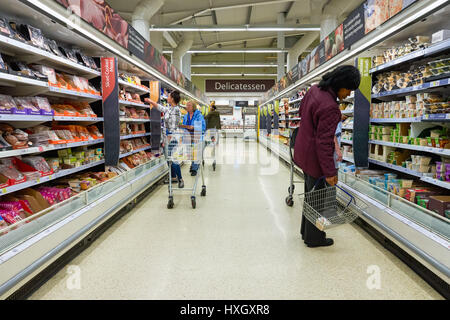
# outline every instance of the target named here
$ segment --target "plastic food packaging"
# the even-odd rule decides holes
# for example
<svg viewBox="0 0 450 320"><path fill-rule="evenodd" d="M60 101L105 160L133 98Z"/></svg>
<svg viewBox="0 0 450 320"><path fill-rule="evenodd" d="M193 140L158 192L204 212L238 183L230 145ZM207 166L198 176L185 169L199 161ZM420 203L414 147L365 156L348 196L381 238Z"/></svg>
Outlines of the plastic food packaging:
<svg viewBox="0 0 450 320"><path fill-rule="evenodd" d="M1 165L0 166L0 174L1 174L7 178L16 181L20 181L25 179L24 175L14 167L13 166Z"/></svg>
<svg viewBox="0 0 450 320"><path fill-rule="evenodd" d="M25 26L27 27L31 44L32 44L40 48L45 50L46 49L44 37L41 30L37 28L36 28L29 25Z"/></svg>
<svg viewBox="0 0 450 320"><path fill-rule="evenodd" d="M0 33L7 36L11 36L11 31L8 23L6 19L2 17L0 17Z"/></svg>
<svg viewBox="0 0 450 320"><path fill-rule="evenodd" d="M53 85L55 85L58 83L57 80L56 73L54 69L46 66L33 64L33 65L30 66L35 70L46 76L49 83Z"/></svg>
<svg viewBox="0 0 450 320"><path fill-rule="evenodd" d="M17 109L17 106L14 100L11 96L3 95L0 94L0 114L1 112L6 113L11 113L12 110Z"/></svg>
<svg viewBox="0 0 450 320"><path fill-rule="evenodd" d="M34 105L31 98L23 97L15 97L14 99L16 104L19 108L20 109L24 109L29 110L28 112L32 114L40 114L40 109Z"/></svg>
<svg viewBox="0 0 450 320"><path fill-rule="evenodd" d="M23 162L31 166L35 169L43 173L49 172L52 170L51 169L43 157L37 156L35 157L26 157L22 159L22 163Z"/></svg>

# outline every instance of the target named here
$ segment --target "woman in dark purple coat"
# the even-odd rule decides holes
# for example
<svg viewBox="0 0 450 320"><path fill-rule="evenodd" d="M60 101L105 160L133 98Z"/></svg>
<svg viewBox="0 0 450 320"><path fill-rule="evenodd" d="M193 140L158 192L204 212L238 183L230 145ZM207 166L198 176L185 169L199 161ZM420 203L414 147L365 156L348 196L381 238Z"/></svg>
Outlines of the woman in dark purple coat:
<svg viewBox="0 0 450 320"><path fill-rule="evenodd" d="M337 182L337 172L334 161L334 153L335 147L334 140L336 129L341 117L337 97L341 100L349 96L352 90L356 90L360 83L360 74L357 68L346 65L338 68L324 75L320 83L311 87L301 102L300 111L301 122L295 142L294 153L294 161L303 171L305 178L305 192L310 191L317 182L316 189L324 188L326 184L334 186ZM302 238L308 247L331 246L334 240L326 237L325 232L321 231L303 215L302 217L301 232Z"/></svg>

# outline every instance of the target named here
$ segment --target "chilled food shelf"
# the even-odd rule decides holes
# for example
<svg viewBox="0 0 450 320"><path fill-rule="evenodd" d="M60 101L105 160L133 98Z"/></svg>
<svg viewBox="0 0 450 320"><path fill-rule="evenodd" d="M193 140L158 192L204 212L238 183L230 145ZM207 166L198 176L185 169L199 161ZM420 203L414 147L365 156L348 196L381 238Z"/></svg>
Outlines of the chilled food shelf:
<svg viewBox="0 0 450 320"><path fill-rule="evenodd" d="M84 165L75 168L62 170L58 171L53 174L39 178L39 179L27 181L25 182L10 186L1 189L0 195L10 194L11 193L40 184L53 180L69 175L103 164L106 161L102 160L98 161Z"/></svg>
<svg viewBox="0 0 450 320"><path fill-rule="evenodd" d="M6 83L12 86L15 86L19 84L22 85L28 86L45 87L43 88L48 87L48 86L47 82L30 78L17 75L10 74L8 73L0 72L0 82L2 83Z"/></svg>
<svg viewBox="0 0 450 320"><path fill-rule="evenodd" d="M101 117L80 117L62 116L54 116L53 119L55 121L72 121L90 123L103 122L105 118Z"/></svg>
<svg viewBox="0 0 450 320"><path fill-rule="evenodd" d="M52 116L30 115L12 114L11 114L0 114L0 121L17 122L44 122L51 121L55 118Z"/></svg>
<svg viewBox="0 0 450 320"><path fill-rule="evenodd" d="M429 114L425 115L422 117L422 121L428 121L435 122L433 121L441 122L445 122L450 121L450 113L446 113L448 114Z"/></svg>
<svg viewBox="0 0 450 320"><path fill-rule="evenodd" d="M381 161L369 158L369 162L375 164L388 168L407 174L421 178L423 175L422 173L405 168L401 166L395 165Z"/></svg>
<svg viewBox="0 0 450 320"><path fill-rule="evenodd" d="M353 115L354 111L353 109L351 110L341 110L341 113L344 115Z"/></svg>
<svg viewBox="0 0 450 320"><path fill-rule="evenodd" d="M299 111L299 109L295 109L293 110L289 110L289 112L290 114L294 113L298 113Z"/></svg>
<svg viewBox="0 0 450 320"><path fill-rule="evenodd" d="M349 162L354 163L354 161L353 157L345 156L344 156L341 158L345 161Z"/></svg>
<svg viewBox="0 0 450 320"><path fill-rule="evenodd" d="M150 119L143 119L127 118L120 118L120 121L123 122L138 122L142 123L146 122L150 122Z"/></svg>
<svg viewBox="0 0 450 320"><path fill-rule="evenodd" d="M290 101L289 100L289 104L293 104L297 102L299 102L303 99L301 98L297 99L294 100Z"/></svg>
<svg viewBox="0 0 450 320"><path fill-rule="evenodd" d="M395 165L380 161L372 159L369 159L369 162L388 168L407 174L417 177L419 177L421 181L438 186L443 188L450 189L450 182L447 182L436 179L432 177L426 176L422 173L405 168L401 166Z"/></svg>
<svg viewBox="0 0 450 320"><path fill-rule="evenodd" d="M415 123L420 122L422 121L422 117L418 116L420 117L402 118L371 118L370 121L372 123Z"/></svg>
<svg viewBox="0 0 450 320"><path fill-rule="evenodd" d="M146 104L142 103L138 103L130 101L123 100L119 100L119 105L124 106L131 106L143 108L150 108L150 106Z"/></svg>
<svg viewBox="0 0 450 320"><path fill-rule="evenodd" d="M150 133L143 133L139 134L132 134L119 137L121 138L119 139L123 140L134 138L137 138L142 137L149 136L152 134Z"/></svg>
<svg viewBox="0 0 450 320"><path fill-rule="evenodd" d="M413 145L407 144L390 142L377 140L369 140L369 143L399 148L411 150L427 152L432 153L443 156L450 156L450 149L439 148L424 146Z"/></svg>
<svg viewBox="0 0 450 320"><path fill-rule="evenodd" d="M44 94L52 96L63 97L75 97L79 100L81 100L91 102L98 101L102 99L102 96L83 92L79 92L74 90L70 90L62 88L52 87L54 86L48 86L48 92L44 93Z"/></svg>
<svg viewBox="0 0 450 320"><path fill-rule="evenodd" d="M353 145L353 141L352 140L342 139L341 138L341 143L349 144Z"/></svg>
<svg viewBox="0 0 450 320"><path fill-rule="evenodd" d="M293 121L297 121L302 119L300 117L296 117L294 118L290 118L287 120Z"/></svg>
<svg viewBox="0 0 450 320"><path fill-rule="evenodd" d="M31 62L33 62L41 60L62 71L66 71L75 72L79 75L90 79L101 75L100 71L89 68L74 62L66 58L60 57L54 54L20 41L8 37L0 34L0 48L11 54L16 54Z"/></svg>
<svg viewBox="0 0 450 320"><path fill-rule="evenodd" d="M133 83L131 83L121 79L119 79L119 85L121 85L127 88L127 90L134 92L140 93L142 94L149 93L150 91L148 88L142 87Z"/></svg>
<svg viewBox="0 0 450 320"><path fill-rule="evenodd" d="M417 59L422 58L429 56L438 54L450 48L450 39L448 39L437 43L427 48L418 50L410 53L398 58L388 62L380 65L374 68L370 69L370 73L374 73L382 70L386 70L396 66L399 66L403 64L410 63Z"/></svg>
<svg viewBox="0 0 450 320"><path fill-rule="evenodd" d="M425 177L425 176L421 178L421 180L428 183L433 184L440 187L445 188L449 190L450 190L450 182L447 182L443 181L430 177Z"/></svg>
<svg viewBox="0 0 450 320"><path fill-rule="evenodd" d="M353 130L353 126L343 126L342 129L349 130Z"/></svg>
<svg viewBox="0 0 450 320"><path fill-rule="evenodd" d="M136 153L138 152L147 150L151 148L151 146L146 146L146 147L134 150L133 151L121 154L120 154L119 158L123 158Z"/></svg>
<svg viewBox="0 0 450 320"><path fill-rule="evenodd" d="M409 94L422 91L429 89L445 86L449 85L450 83L450 78L445 78L447 79L436 80L438 81L427 82L417 86L410 87L389 91L381 92L377 94L372 94L372 98L383 100L388 97L399 96L409 95Z"/></svg>

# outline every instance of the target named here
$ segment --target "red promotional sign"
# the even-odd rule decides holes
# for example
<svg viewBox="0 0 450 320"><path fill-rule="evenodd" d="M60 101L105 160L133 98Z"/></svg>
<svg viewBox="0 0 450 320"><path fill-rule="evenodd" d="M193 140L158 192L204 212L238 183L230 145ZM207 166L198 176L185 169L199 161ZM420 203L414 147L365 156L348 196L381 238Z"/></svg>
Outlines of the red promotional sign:
<svg viewBox="0 0 450 320"><path fill-rule="evenodd" d="M114 89L116 85L115 68L115 58L102 58L101 61L102 82L102 86L103 100L104 101L110 96Z"/></svg>

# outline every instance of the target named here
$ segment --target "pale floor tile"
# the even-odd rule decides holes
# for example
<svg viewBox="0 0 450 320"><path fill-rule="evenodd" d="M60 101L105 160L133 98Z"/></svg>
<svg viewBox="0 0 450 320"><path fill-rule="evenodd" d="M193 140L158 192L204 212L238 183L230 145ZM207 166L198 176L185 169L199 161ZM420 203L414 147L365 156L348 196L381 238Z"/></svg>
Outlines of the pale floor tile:
<svg viewBox="0 0 450 320"><path fill-rule="evenodd" d="M243 143L239 140L222 140L226 155L224 164L219 164L215 173L208 164L206 170L207 197L197 197L197 210L191 209L189 194L175 194L175 209L167 210L167 186L161 186L106 232L89 248L71 262L81 269L81 289L67 289L68 276L67 268L60 271L33 295L31 299L443 299L432 288L398 259L380 245L357 226L347 225L333 229L327 234L335 240L335 245L327 248L307 248L300 239L299 232L301 215L297 201L292 209L284 204L289 178L289 170L275 159L270 167L265 149L255 143ZM369 290L366 284L368 277L367 268L373 265L380 267L381 288ZM187 172L188 166L183 167L187 187L192 181ZM262 165L251 159L256 154ZM301 193L302 186L297 184L296 193ZM267 168L275 169L274 174L269 174ZM241 161L245 156L251 164Z"/></svg>

